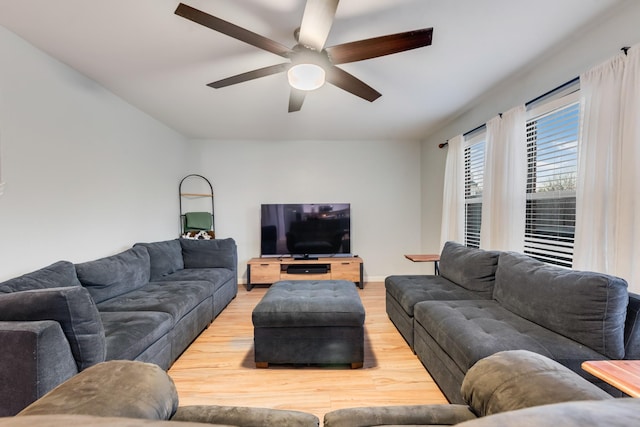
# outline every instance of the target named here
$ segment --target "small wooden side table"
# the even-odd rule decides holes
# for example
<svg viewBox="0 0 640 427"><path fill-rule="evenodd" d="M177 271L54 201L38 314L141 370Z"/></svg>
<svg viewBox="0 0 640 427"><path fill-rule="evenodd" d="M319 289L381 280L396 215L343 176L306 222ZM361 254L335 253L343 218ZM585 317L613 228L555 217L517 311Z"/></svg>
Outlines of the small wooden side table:
<svg viewBox="0 0 640 427"><path fill-rule="evenodd" d="M630 396L636 398L640 397L640 360L600 360L598 361L586 361L581 364L582 369L599 378Z"/></svg>
<svg viewBox="0 0 640 427"><path fill-rule="evenodd" d="M439 266L438 264L440 260L440 254L418 254L412 255L408 254L410 255L405 255L405 257L413 262L434 262L434 271L436 275L439 275Z"/></svg>

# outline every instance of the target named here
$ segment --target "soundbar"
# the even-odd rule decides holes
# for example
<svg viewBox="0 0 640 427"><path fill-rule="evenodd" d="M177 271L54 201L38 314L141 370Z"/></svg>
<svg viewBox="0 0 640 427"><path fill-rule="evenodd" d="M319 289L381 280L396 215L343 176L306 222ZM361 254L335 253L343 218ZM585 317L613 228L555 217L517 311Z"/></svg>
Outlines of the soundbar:
<svg viewBox="0 0 640 427"><path fill-rule="evenodd" d="M290 265L286 266L286 270L287 274L326 274L329 270L329 266L325 264L301 264L299 265Z"/></svg>

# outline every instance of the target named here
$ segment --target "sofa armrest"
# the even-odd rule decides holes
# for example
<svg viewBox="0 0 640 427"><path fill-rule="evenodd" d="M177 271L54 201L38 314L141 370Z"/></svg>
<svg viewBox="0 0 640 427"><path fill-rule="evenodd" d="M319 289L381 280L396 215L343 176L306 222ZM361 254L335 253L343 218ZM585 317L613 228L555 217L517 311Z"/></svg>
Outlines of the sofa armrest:
<svg viewBox="0 0 640 427"><path fill-rule="evenodd" d="M28 290L4 294L0 294L0 321L30 321L53 320L59 323L69 344L70 348L79 370L105 360L106 351L105 334L98 310L87 289L78 286Z"/></svg>
<svg viewBox="0 0 640 427"><path fill-rule="evenodd" d="M179 407L171 421L180 421L213 424L218 424L242 427L276 426L289 427L317 427L319 424L319 419L314 415L299 411L285 410L266 408L243 407L229 406L203 405L187 406Z"/></svg>
<svg viewBox="0 0 640 427"><path fill-rule="evenodd" d="M629 300L625 324L624 338L625 352L625 359L633 359L635 360L640 359L640 295L629 292Z"/></svg>
<svg viewBox="0 0 640 427"><path fill-rule="evenodd" d="M465 421L477 419L468 406L456 404L432 404L430 405L416 405L369 407L351 408L335 410L325 414L323 427L360 427L394 425L454 425Z"/></svg>
<svg viewBox="0 0 640 427"><path fill-rule="evenodd" d="M68 342L59 323L51 320L43 321L0 321L0 345L2 349L0 356L0 417L14 415L55 387L77 373L77 367Z"/></svg>
<svg viewBox="0 0 640 427"><path fill-rule="evenodd" d="M65 414L90 415L105 417L117 417L168 420L174 413L178 405L178 396L173 381L159 366L149 363L120 360L113 360L98 364L86 369L58 386L44 396L21 411L18 416Z"/></svg>
<svg viewBox="0 0 640 427"><path fill-rule="evenodd" d="M569 401L590 400L603 400L614 399L611 395L559 363L544 356L527 350L511 350L499 352L478 361L466 373L461 388L462 397L479 417L530 407Z"/></svg>

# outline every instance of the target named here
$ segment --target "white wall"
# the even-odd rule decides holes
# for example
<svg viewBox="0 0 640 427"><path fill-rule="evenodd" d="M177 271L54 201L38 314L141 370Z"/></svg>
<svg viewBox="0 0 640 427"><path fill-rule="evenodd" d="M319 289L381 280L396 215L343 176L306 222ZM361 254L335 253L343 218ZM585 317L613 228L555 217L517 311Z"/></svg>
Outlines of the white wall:
<svg viewBox="0 0 640 427"><path fill-rule="evenodd" d="M628 0L610 16L573 37L529 67L499 85L421 143L399 141L189 141L128 104L85 77L39 51L0 26L0 144L2 151L2 178L7 183L0 199L0 280L64 259L79 262L115 253L138 241L149 241L175 237L178 231L177 182L188 173L201 173L212 180L216 195L216 230L220 237L232 236L238 241L241 272L246 273L245 261L259 253L259 204L271 202L350 202L353 210L353 251L363 257L367 280L382 280L386 275L432 271L430 265L413 264L402 257L406 253L439 251L443 174L446 151L436 145L455 135L470 130L495 115L555 87L617 53L620 47L640 42L640 1Z"/></svg>
<svg viewBox="0 0 640 427"><path fill-rule="evenodd" d="M2 177L6 184L0 199L0 281L63 259L78 263L117 252L136 242L176 237L179 233L177 183L183 174L186 146L184 138L123 101L97 84L31 46L0 26L0 51L3 55L0 70L0 144L2 148Z"/></svg>
<svg viewBox="0 0 640 427"><path fill-rule="evenodd" d="M188 172L202 174L211 180L214 187L216 208L216 236L221 237L232 237L237 241L241 276L246 280L246 260L260 255L260 203L350 203L352 212L352 252L363 257L365 281L382 281L386 275L416 272L419 267L404 258L403 254L419 252L421 247L420 192L420 143L399 141L193 141L189 143L192 156L201 160Z"/></svg>
<svg viewBox="0 0 640 427"><path fill-rule="evenodd" d="M619 53L621 47L634 45L640 42L640 1L630 0L622 3L616 10L605 16L599 17L600 21L589 25L549 53L510 78L502 82L469 106L469 108L440 129L427 137L423 144L422 169L423 203L423 251L428 252L438 251L439 242L444 166L447 151L438 149L437 145L456 135L472 130L500 113L545 93L576 77L581 73ZM640 293L640 284L630 284L630 288Z"/></svg>
<svg viewBox="0 0 640 427"><path fill-rule="evenodd" d="M438 144L430 143L425 143L422 147L421 168L422 196L422 242L421 253L430 254L439 254L441 251L440 242L444 177L444 172L446 160L446 149L442 149L438 148ZM423 274L433 274L430 270L423 270Z"/></svg>

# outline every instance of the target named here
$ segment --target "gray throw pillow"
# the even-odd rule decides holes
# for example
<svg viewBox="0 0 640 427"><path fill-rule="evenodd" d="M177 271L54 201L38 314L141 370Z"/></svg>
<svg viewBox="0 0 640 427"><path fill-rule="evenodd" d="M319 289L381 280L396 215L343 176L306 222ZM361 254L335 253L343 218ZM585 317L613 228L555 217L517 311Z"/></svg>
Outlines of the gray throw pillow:
<svg viewBox="0 0 640 427"><path fill-rule="evenodd" d="M59 261L48 266L9 280L0 283L0 293L5 293L37 289L41 289L58 287L79 286L81 285L76 275L75 265L70 262L66 261Z"/></svg>
<svg viewBox="0 0 640 427"><path fill-rule="evenodd" d="M469 290L484 293L486 293L489 298L493 290L500 251L488 251L476 248L469 247L453 242L446 242L441 253L439 268L441 276Z"/></svg>
<svg viewBox="0 0 640 427"><path fill-rule="evenodd" d="M180 239L184 263L184 268L226 268L236 270L236 245L233 239L229 238L227 239L202 240Z"/></svg>
<svg viewBox="0 0 640 427"><path fill-rule="evenodd" d="M82 285L88 289L96 304L140 288L149 282L150 276L150 261L149 254L146 248L142 246L138 246L114 255L83 263L76 264L77 275Z"/></svg>
<svg viewBox="0 0 640 427"><path fill-rule="evenodd" d="M29 321L52 320L59 322L66 336L79 371L105 360L106 352L106 345L104 329L98 310L88 291L82 287L63 287L23 291L0 295L0 321Z"/></svg>
<svg viewBox="0 0 640 427"><path fill-rule="evenodd" d="M141 246L145 247L149 253L150 261L150 275L151 281L175 272L184 268L181 243L176 239L166 241L147 243L137 243L133 247Z"/></svg>

